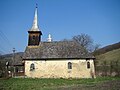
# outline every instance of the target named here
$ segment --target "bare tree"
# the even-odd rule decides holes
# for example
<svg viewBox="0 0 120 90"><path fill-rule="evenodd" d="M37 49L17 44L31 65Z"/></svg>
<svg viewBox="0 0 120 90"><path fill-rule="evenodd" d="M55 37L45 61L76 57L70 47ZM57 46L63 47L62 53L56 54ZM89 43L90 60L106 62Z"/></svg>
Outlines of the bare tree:
<svg viewBox="0 0 120 90"><path fill-rule="evenodd" d="M100 53L96 51L100 48L101 45L100 44L96 44L92 46L94 47L92 49L93 55L98 55Z"/></svg>
<svg viewBox="0 0 120 90"><path fill-rule="evenodd" d="M92 52L96 51L98 49L100 49L98 48L102 45L98 44L94 44L93 42L93 39L87 34L83 34L82 32L82 34L75 36L73 36L72 40L78 43L83 47L86 48L87 51Z"/></svg>
<svg viewBox="0 0 120 90"><path fill-rule="evenodd" d="M78 35L73 37L72 40L78 43L83 47L87 49L85 50L89 50L87 51L91 52L93 51L93 40L89 35L85 34L81 33L83 34Z"/></svg>
<svg viewBox="0 0 120 90"><path fill-rule="evenodd" d="M89 35L85 34L81 33L83 34L78 35L73 37L72 39L81 45L81 46L86 48L93 43L93 41Z"/></svg>

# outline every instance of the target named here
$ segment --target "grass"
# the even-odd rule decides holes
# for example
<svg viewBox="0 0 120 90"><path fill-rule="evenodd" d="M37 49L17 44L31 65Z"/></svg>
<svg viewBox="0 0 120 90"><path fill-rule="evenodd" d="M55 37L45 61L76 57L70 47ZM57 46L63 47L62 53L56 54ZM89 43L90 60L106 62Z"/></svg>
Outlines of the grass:
<svg viewBox="0 0 120 90"><path fill-rule="evenodd" d="M81 90L87 90L88 87L88 90L94 86L98 85L105 82L108 82L117 81L115 80L120 81L120 78L118 77L99 77L95 79L40 79L34 78L36 79L30 78L16 78L4 79L0 79L0 90L77 90L78 87L78 89L79 90L80 87L84 88ZM69 89L71 88L77 88L75 89Z"/></svg>

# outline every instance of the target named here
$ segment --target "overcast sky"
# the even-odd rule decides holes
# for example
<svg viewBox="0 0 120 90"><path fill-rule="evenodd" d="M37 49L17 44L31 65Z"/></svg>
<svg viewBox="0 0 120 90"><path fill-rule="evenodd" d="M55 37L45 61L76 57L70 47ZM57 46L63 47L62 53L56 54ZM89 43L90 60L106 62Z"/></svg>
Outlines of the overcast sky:
<svg viewBox="0 0 120 90"><path fill-rule="evenodd" d="M12 52L12 48L15 47L18 53L20 51L24 51L28 41L28 35L27 31L32 27L32 24L34 16L35 7L36 1L38 4L38 20L40 29L43 33L42 37L42 41L46 41L49 33L52 35L54 41L57 41L65 39L70 39L74 36L83 33L87 34L91 36L95 43L98 43L104 46L111 44L116 43L120 41L120 0L0 0L0 52L4 53L8 53Z"/></svg>

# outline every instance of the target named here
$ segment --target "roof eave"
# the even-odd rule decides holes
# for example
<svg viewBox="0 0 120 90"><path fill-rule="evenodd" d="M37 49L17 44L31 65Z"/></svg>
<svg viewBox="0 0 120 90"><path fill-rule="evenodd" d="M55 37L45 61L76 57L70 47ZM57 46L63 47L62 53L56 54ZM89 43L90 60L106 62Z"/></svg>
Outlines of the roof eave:
<svg viewBox="0 0 120 90"><path fill-rule="evenodd" d="M67 59L65 60L74 59L84 59L88 60L91 59L95 60L95 57L89 57L83 58L85 57L81 57L79 58L23 58L23 60L63 60Z"/></svg>

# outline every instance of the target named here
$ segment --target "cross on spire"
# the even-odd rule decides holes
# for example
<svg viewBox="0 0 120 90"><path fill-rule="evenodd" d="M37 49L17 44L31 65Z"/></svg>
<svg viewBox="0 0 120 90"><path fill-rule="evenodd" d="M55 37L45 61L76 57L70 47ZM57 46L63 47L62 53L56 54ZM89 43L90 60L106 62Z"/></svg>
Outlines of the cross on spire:
<svg viewBox="0 0 120 90"><path fill-rule="evenodd" d="M37 9L38 5L36 2L36 7Z"/></svg>

